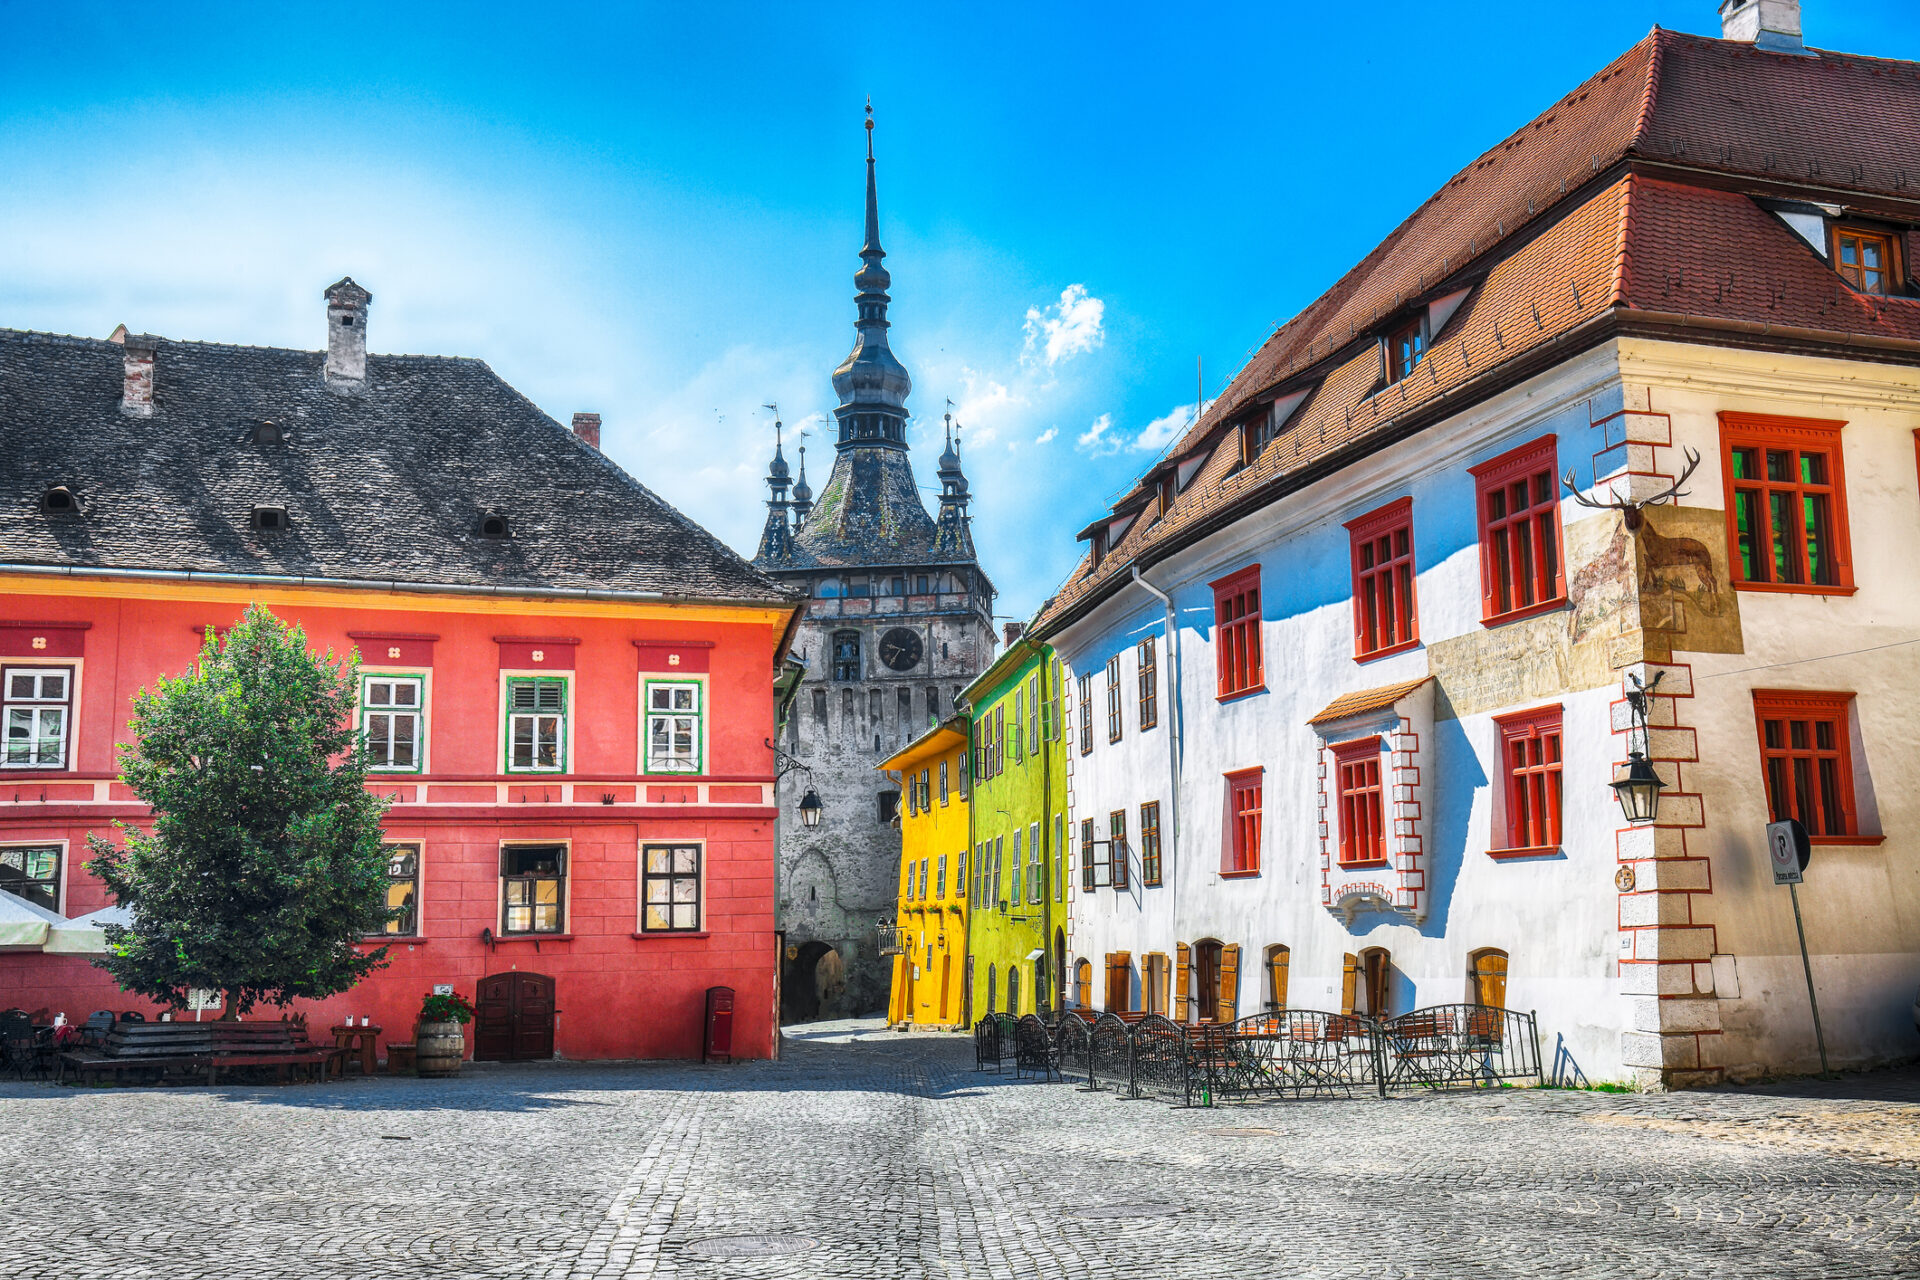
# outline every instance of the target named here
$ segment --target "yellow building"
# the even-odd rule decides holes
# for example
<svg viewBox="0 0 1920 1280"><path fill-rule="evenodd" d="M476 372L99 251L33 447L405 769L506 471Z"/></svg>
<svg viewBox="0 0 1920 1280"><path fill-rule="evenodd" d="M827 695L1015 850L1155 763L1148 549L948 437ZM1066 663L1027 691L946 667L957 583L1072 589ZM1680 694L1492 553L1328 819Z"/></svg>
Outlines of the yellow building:
<svg viewBox="0 0 1920 1280"><path fill-rule="evenodd" d="M961 1026L965 1019L966 914L969 840L967 725L963 718L954 718L934 727L896 755L876 766L902 786L898 818L902 834L894 966L888 1014L889 1023L939 1027Z"/></svg>

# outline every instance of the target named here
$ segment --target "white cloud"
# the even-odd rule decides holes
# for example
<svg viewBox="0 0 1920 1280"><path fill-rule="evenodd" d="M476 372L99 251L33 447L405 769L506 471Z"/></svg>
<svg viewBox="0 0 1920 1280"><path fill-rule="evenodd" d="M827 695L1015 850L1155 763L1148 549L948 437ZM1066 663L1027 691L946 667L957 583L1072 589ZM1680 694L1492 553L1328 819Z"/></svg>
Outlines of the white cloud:
<svg viewBox="0 0 1920 1280"><path fill-rule="evenodd" d="M1102 413L1076 441L1077 446L1095 457L1105 456L1118 452L1121 446L1120 438L1108 435L1113 425L1111 413Z"/></svg>
<svg viewBox="0 0 1920 1280"><path fill-rule="evenodd" d="M1142 451L1158 451L1165 448L1182 434L1196 419L1196 406L1193 402L1176 406L1167 413L1149 423L1132 441L1131 448Z"/></svg>
<svg viewBox="0 0 1920 1280"><path fill-rule="evenodd" d="M1034 442L1037 445L1043 445L1049 443L1057 437L1058 433L1058 429L1054 427L1050 427L1036 438Z"/></svg>
<svg viewBox="0 0 1920 1280"><path fill-rule="evenodd" d="M1026 339L1022 360L1031 363L1037 358L1050 368L1065 359L1100 346L1104 340L1104 301L1089 295L1084 284L1071 284L1063 291L1058 302L1045 308L1028 308L1024 324Z"/></svg>

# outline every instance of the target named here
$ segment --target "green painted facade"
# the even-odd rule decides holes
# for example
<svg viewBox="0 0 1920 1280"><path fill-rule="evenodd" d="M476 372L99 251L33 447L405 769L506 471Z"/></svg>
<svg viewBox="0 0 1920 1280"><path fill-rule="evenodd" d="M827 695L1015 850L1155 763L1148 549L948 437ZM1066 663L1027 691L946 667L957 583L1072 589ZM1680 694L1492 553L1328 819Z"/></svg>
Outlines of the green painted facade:
<svg viewBox="0 0 1920 1280"><path fill-rule="evenodd" d="M1060 722L1060 669L1050 647L1017 639L962 695L969 712L974 774L970 820L974 873L969 886L968 958L969 1022L990 1011L1024 1014L1056 1003L1066 918L1061 845L1066 838L1066 762Z"/></svg>

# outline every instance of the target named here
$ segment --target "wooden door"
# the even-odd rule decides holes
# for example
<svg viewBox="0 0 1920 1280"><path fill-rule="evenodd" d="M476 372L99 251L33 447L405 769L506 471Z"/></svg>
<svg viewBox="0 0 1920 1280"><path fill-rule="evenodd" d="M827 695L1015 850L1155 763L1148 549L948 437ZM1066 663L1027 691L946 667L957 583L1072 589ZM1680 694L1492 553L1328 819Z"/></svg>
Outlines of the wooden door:
<svg viewBox="0 0 1920 1280"><path fill-rule="evenodd" d="M1477 1004L1504 1009L1508 963L1507 954L1497 950L1487 950L1475 953L1472 970L1474 999Z"/></svg>
<svg viewBox="0 0 1920 1280"><path fill-rule="evenodd" d="M1222 944L1210 940L1197 943L1193 949L1195 970L1194 977L1197 1021L1210 1022L1218 1021L1222 952Z"/></svg>
<svg viewBox="0 0 1920 1280"><path fill-rule="evenodd" d="M949 1021L950 993L952 958L950 954L943 954L941 961L941 973L940 977L938 1021L944 1024Z"/></svg>
<svg viewBox="0 0 1920 1280"><path fill-rule="evenodd" d="M1385 1018L1390 1016L1389 1003L1389 985L1391 968L1389 954L1384 948L1369 948L1361 953L1363 988L1366 1004L1364 1012L1375 1018Z"/></svg>
<svg viewBox="0 0 1920 1280"><path fill-rule="evenodd" d="M554 978L544 975L514 971L483 977L477 988L475 1031L475 1059L479 1061L514 1061L551 1059L554 1049Z"/></svg>

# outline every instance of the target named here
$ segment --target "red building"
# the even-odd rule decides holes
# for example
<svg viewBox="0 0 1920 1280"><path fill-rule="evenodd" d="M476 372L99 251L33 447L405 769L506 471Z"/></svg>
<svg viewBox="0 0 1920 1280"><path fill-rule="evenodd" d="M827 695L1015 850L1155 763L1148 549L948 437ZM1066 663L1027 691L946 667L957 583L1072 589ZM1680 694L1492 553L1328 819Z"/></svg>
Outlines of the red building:
<svg viewBox="0 0 1920 1280"><path fill-rule="evenodd" d="M734 1055L769 1056L775 1027L773 683L798 607L785 592L598 453L598 418L579 414L570 433L473 360L365 355L366 291L345 280L328 291L329 351L301 352L129 337L111 342L0 330L0 758L0 888L70 919L113 905L85 867L87 836L148 815L116 777L132 694L193 662L208 627L226 627L254 600L303 627L313 648L362 655L362 716L377 790L390 795L391 904L405 910L382 937L390 963L346 994L304 1009L315 1026L362 1015L407 1040L422 994L448 983L483 1007L468 1044L482 1058L648 1058L698 1055L706 988L735 989ZM0 950L0 1005L53 1009L77 1020L97 1009L145 1008L80 955Z"/></svg>

